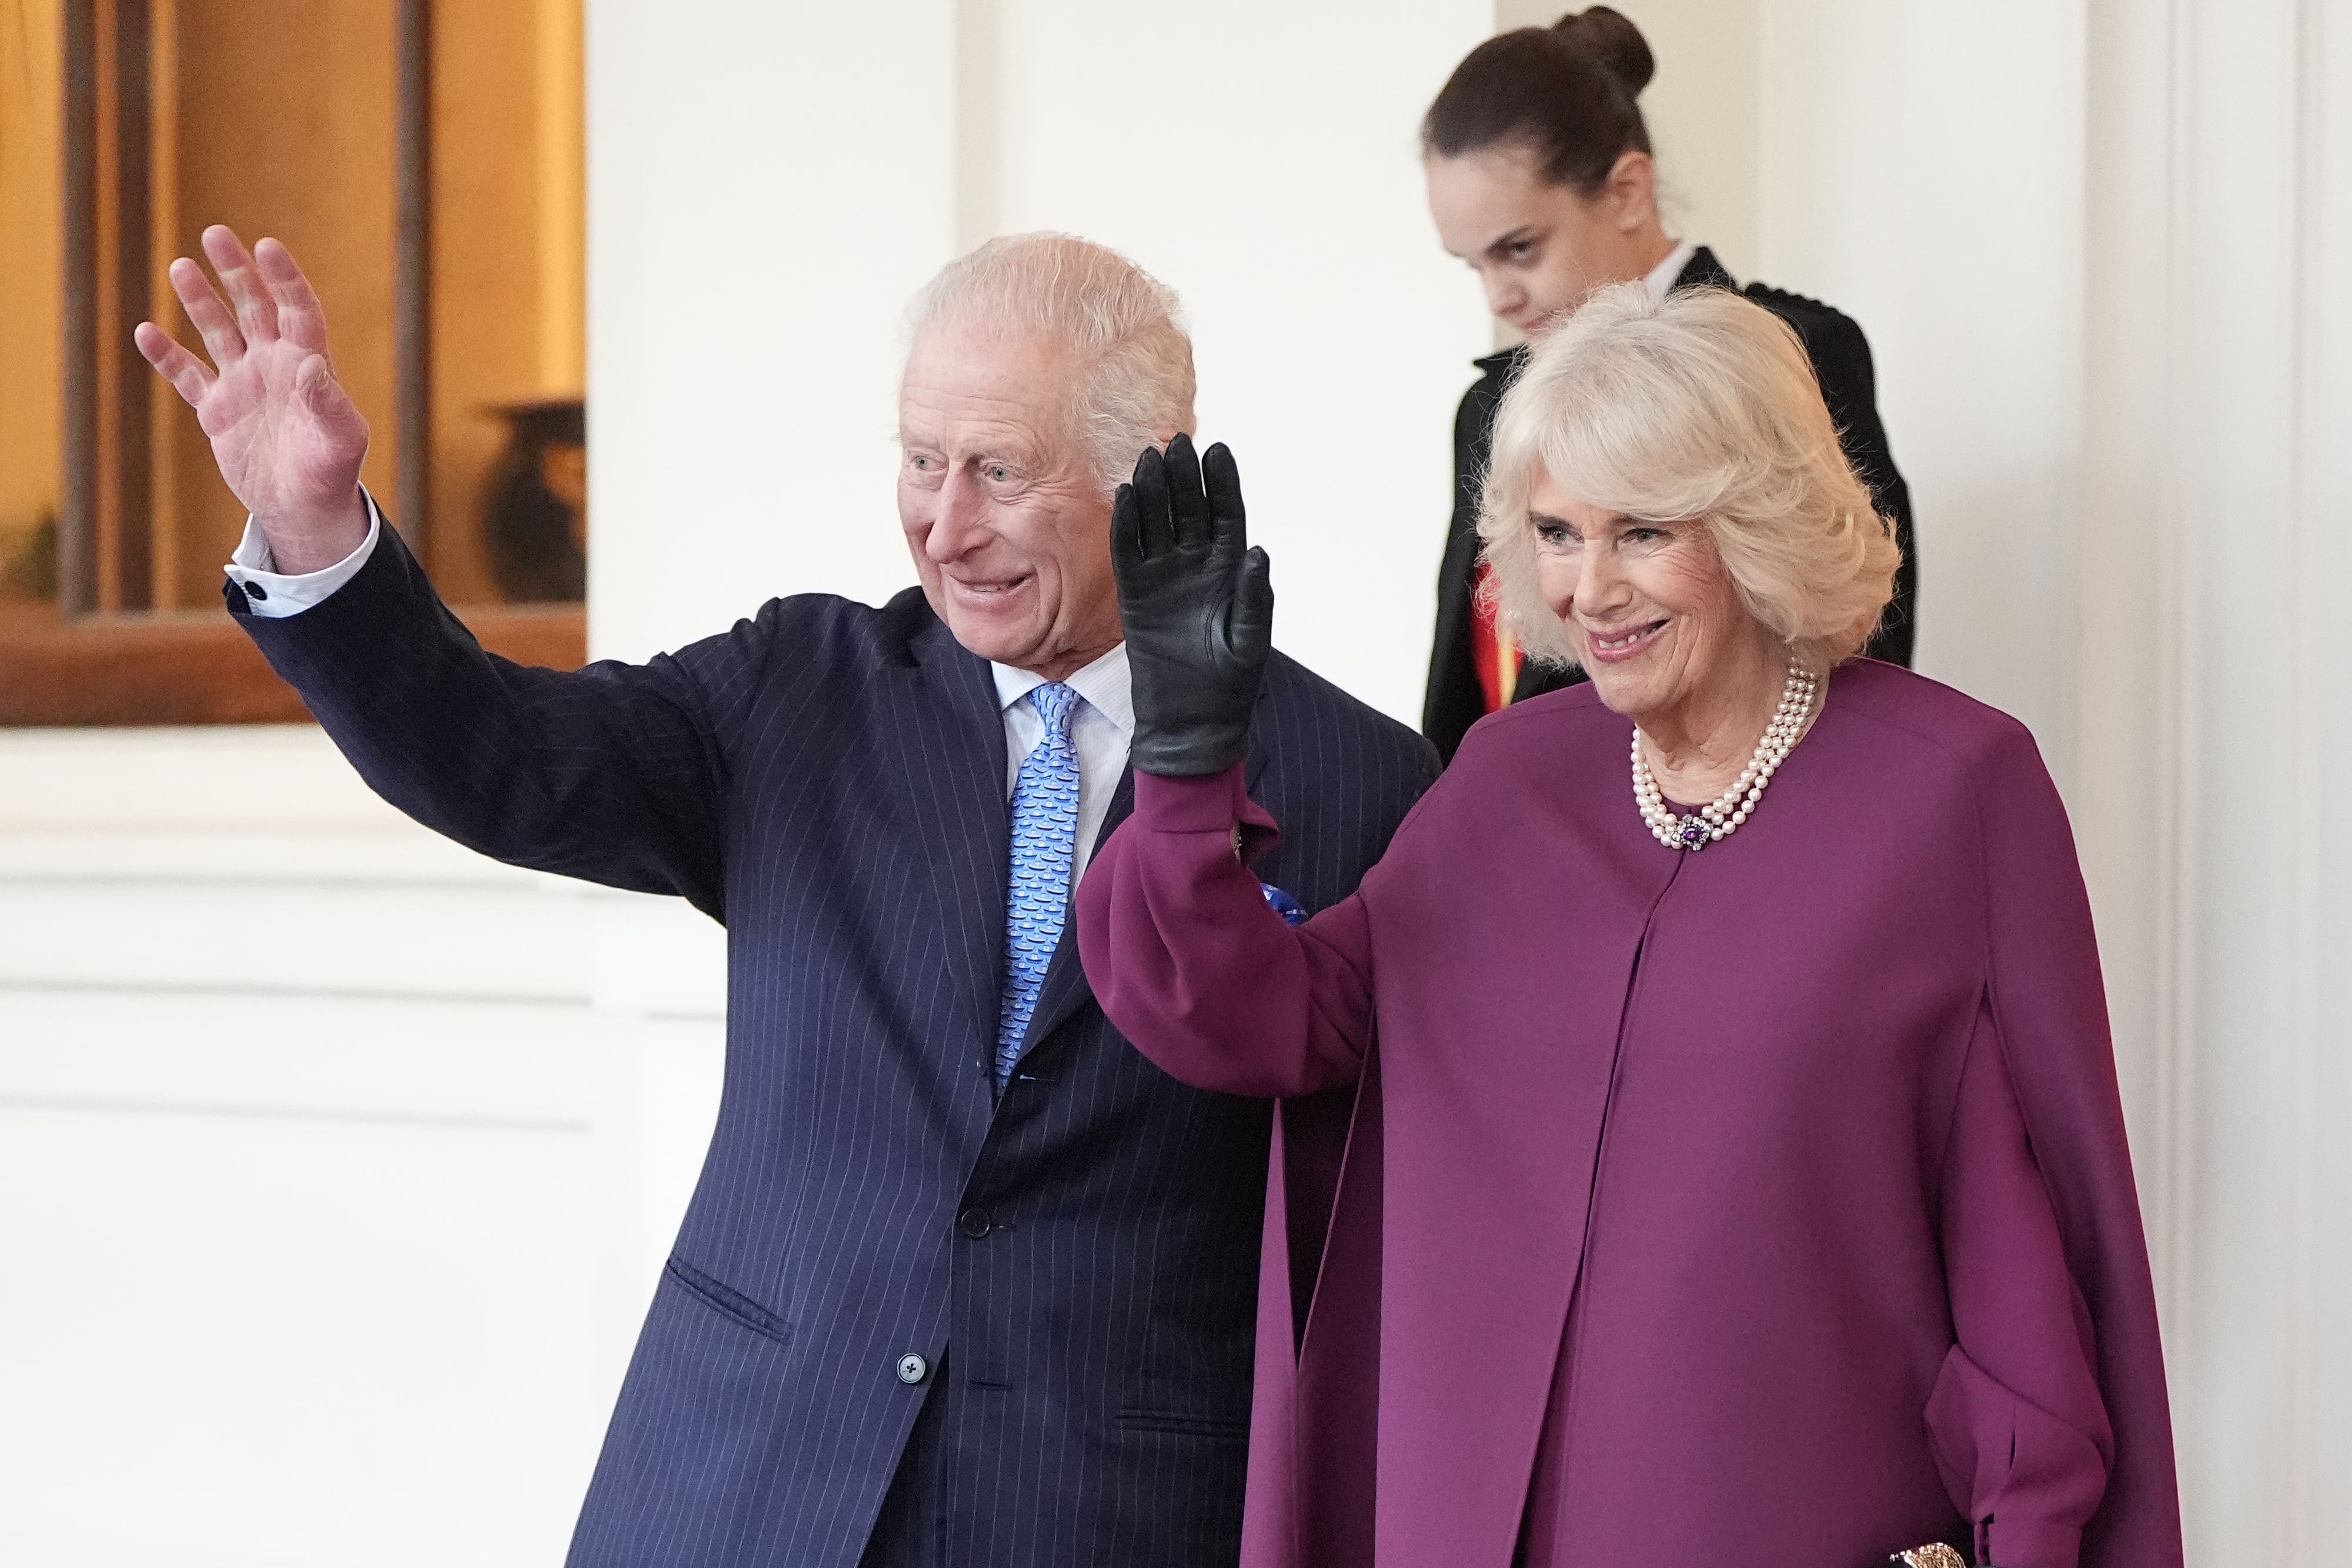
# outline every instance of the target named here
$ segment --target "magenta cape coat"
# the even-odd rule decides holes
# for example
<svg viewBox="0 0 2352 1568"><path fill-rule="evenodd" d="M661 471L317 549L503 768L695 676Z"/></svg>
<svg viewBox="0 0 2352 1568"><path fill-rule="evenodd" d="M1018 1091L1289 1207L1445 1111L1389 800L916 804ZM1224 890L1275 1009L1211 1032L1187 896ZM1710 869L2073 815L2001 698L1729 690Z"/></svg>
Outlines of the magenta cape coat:
<svg viewBox="0 0 2352 1568"><path fill-rule="evenodd" d="M1834 672L1822 714L1737 834L1694 855L1658 845L1637 813L1627 775L1631 727L1584 686L1510 707L1481 723L1354 897L1294 929L1271 913L1232 844L1275 830L1232 774L1138 780L1135 813L1096 857L1078 896L1080 952L1098 998L1127 1036L1180 1080L1239 1093L1290 1097L1360 1081L1336 1180L1286 1105L1269 1197L1244 1555L1248 1568L1504 1568L1515 1560L1585 1568L1856 1568L1938 1537L2009 1568L2171 1568L2181 1556L2166 1384L2088 907L2063 807L2021 725L1896 667L1858 661Z"/></svg>

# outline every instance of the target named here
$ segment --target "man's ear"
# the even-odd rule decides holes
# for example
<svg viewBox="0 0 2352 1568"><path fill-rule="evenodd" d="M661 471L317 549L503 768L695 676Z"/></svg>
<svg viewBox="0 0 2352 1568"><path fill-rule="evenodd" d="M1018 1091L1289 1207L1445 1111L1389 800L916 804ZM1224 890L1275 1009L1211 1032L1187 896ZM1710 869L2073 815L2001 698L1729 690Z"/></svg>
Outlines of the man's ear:
<svg viewBox="0 0 2352 1568"><path fill-rule="evenodd" d="M1622 233L1632 233L1641 228L1655 215L1654 163L1651 155L1634 149L1622 154L1610 170L1603 190L1603 199L1609 204L1612 223Z"/></svg>

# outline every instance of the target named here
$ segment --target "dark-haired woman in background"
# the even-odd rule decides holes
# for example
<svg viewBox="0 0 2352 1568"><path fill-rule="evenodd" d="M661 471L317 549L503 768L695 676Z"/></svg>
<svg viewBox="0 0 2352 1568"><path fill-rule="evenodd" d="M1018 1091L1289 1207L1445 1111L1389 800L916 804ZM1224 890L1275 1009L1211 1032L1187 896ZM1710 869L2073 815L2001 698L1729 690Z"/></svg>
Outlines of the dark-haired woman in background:
<svg viewBox="0 0 2352 1568"><path fill-rule="evenodd" d="M1422 128L1430 205L1444 247L1479 272L1493 312L1528 338L1607 285L1642 280L1659 297L1677 287L1738 286L1707 247L1668 236L1656 212L1650 138L1636 99L1654 73L1654 57L1635 25L1608 6L1592 6L1544 28L1522 28L1491 38L1464 58L1433 104ZM1455 502L1444 561L1423 729L1448 762L1472 723L1511 702L1583 679L1580 672L1524 662L1483 595L1476 525L1496 405L1528 355L1524 345L1474 361L1483 376L1463 397L1455 423ZM1864 653L1907 667L1912 658L1916 570L1908 489L1895 465L1875 405L1873 361L1862 330L1850 318L1816 300L1751 283L1742 292L1789 322L1801 338L1849 459L1896 529L1901 557L1892 603Z"/></svg>

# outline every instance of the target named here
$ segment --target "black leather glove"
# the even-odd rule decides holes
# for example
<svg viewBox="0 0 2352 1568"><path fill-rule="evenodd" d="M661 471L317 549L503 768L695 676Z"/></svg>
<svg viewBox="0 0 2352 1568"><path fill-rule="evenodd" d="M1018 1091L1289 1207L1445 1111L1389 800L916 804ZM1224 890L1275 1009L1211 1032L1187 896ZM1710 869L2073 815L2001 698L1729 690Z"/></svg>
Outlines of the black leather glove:
<svg viewBox="0 0 2352 1568"><path fill-rule="evenodd" d="M1147 449L1115 498L1111 527L1112 555L1130 668L1135 721L1132 762L1141 771L1170 777L1219 773L1245 757L1249 729L1270 647L1273 600L1267 557L1262 549L1246 548L1244 514L1236 465L1222 443L1197 460L1189 435L1179 434L1166 450Z"/></svg>

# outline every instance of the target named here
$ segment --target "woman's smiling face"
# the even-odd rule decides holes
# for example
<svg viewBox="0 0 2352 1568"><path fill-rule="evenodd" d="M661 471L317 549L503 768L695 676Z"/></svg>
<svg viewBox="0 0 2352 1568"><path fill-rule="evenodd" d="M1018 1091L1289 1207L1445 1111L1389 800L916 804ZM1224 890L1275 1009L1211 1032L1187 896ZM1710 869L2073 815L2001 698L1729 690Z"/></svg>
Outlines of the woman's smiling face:
<svg viewBox="0 0 2352 1568"><path fill-rule="evenodd" d="M1604 704L1639 724L1665 719L1738 685L1771 635L1747 610L1703 520L1657 522L1625 517L1584 502L1543 473L1531 491L1529 521L1536 536L1538 580L1547 603L1566 626L1572 646Z"/></svg>

